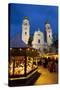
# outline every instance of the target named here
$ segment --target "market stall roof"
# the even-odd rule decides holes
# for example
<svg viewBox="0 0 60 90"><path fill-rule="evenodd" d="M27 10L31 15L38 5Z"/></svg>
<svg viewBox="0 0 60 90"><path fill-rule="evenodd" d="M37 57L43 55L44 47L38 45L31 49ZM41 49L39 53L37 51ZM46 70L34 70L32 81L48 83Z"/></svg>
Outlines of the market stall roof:
<svg viewBox="0 0 60 90"><path fill-rule="evenodd" d="M19 34L17 34L16 37L12 38L10 38L10 48L27 48L29 46L23 42Z"/></svg>

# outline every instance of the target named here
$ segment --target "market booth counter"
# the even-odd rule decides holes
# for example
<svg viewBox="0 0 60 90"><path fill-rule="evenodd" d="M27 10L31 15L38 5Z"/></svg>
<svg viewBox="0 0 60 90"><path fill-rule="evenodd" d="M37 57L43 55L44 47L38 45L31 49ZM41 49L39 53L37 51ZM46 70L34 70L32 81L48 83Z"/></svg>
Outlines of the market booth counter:
<svg viewBox="0 0 60 90"><path fill-rule="evenodd" d="M9 67L9 86L13 86L26 85L33 84L33 83L40 74L37 72L38 65L37 64L37 59L36 58L38 54L37 50L32 48L26 47L28 48L24 48L20 47L22 48L10 48L10 52Z"/></svg>

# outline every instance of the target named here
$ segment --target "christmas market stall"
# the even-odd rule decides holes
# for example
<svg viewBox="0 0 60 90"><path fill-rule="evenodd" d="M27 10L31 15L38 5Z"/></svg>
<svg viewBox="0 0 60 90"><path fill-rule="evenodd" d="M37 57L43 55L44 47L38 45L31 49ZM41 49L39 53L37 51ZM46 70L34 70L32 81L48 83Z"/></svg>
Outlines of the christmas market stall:
<svg viewBox="0 0 60 90"><path fill-rule="evenodd" d="M32 77L33 79L35 75L36 77L37 75L36 76L37 72L37 65L38 67L37 63L37 59L36 58L38 54L37 50L32 48L25 44L22 40L17 40L21 38L17 38L15 39L14 39L10 41L9 56L10 56L9 59L9 66L8 64L9 70L9 85L11 86L22 85L26 85L24 84L28 85L30 82Z"/></svg>

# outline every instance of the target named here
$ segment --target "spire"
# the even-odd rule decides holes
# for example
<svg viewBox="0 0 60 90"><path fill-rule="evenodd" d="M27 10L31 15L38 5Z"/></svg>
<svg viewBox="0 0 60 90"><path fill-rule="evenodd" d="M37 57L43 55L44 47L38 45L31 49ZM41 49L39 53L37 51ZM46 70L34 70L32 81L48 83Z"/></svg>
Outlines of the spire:
<svg viewBox="0 0 60 90"><path fill-rule="evenodd" d="M28 19L27 15L26 17L25 15L24 19Z"/></svg>
<svg viewBox="0 0 60 90"><path fill-rule="evenodd" d="M49 22L50 21L46 20L45 24L49 24Z"/></svg>

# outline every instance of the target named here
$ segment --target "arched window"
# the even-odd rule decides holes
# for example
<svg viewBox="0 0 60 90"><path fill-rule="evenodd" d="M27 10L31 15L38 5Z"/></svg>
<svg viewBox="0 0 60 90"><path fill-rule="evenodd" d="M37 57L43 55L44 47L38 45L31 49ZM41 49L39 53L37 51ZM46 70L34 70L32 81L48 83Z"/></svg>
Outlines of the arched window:
<svg viewBox="0 0 60 90"><path fill-rule="evenodd" d="M25 32L25 35L27 35L27 32Z"/></svg>
<svg viewBox="0 0 60 90"><path fill-rule="evenodd" d="M37 35L40 36L40 34Z"/></svg>
<svg viewBox="0 0 60 90"><path fill-rule="evenodd" d="M40 39L38 39L38 43L40 43Z"/></svg>
<svg viewBox="0 0 60 90"><path fill-rule="evenodd" d="M50 35L49 36L50 38Z"/></svg>
<svg viewBox="0 0 60 90"><path fill-rule="evenodd" d="M27 25L26 21L24 24L25 25Z"/></svg>
<svg viewBox="0 0 60 90"><path fill-rule="evenodd" d="M47 28L50 29L50 27Z"/></svg>

